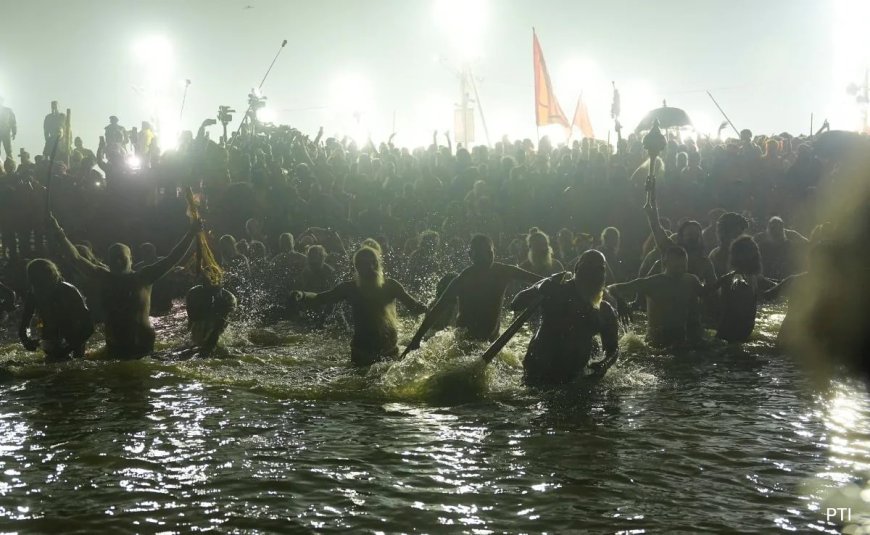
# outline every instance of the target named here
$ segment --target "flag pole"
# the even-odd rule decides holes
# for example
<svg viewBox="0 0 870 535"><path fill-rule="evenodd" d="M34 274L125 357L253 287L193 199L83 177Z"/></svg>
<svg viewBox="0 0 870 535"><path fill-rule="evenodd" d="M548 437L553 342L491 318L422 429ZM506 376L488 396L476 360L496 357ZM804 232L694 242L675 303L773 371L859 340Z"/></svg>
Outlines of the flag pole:
<svg viewBox="0 0 870 535"><path fill-rule="evenodd" d="M537 115L538 115L537 110L538 103L537 98L537 89L538 91L537 84L535 86L534 93L535 103L534 101L535 109L536 137L537 138L536 147L536 151L540 150L539 149L540 141L540 136L538 120ZM533 66L535 61L535 49L534 45L536 38L536 33L534 25L532 28L533 36Z"/></svg>
<svg viewBox="0 0 870 535"><path fill-rule="evenodd" d="M724 111L709 91L706 91L708 95L719 110L728 123L734 130L737 134L739 139L740 135L740 132L727 116Z"/></svg>

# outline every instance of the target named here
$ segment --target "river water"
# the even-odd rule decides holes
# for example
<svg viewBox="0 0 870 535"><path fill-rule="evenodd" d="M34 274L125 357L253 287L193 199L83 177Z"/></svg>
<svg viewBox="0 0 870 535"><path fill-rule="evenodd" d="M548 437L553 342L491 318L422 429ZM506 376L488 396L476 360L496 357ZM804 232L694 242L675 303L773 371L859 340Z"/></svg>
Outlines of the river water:
<svg viewBox="0 0 870 535"><path fill-rule="evenodd" d="M31 532L296 532L352 530L356 532L727 532L764 533L780 531L840 533L849 522L825 522L831 508L846 507L854 522L870 499L870 490L858 495L870 466L870 401L864 388L845 379L820 380L771 350L783 309L765 310L753 341L740 348L714 343L704 350L680 356L654 354L633 334L623 336L624 357L601 382L555 393L529 391L521 386L521 360L528 333L522 333L486 370L473 363L481 348L455 350L452 333L440 333L405 361L355 370L348 365L348 334L341 332L261 331L238 325L228 334L226 358L175 362L154 358L133 362L79 361L48 366L8 341L0 349L0 530ZM183 340L183 323L178 316L159 322L164 354ZM414 325L404 323L404 340Z"/></svg>

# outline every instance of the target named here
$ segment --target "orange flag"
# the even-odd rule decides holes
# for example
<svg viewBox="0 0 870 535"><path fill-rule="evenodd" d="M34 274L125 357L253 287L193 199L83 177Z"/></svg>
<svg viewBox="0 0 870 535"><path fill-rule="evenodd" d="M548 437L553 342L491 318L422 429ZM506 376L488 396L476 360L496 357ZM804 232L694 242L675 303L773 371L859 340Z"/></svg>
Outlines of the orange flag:
<svg viewBox="0 0 870 535"><path fill-rule="evenodd" d="M559 124L570 130L570 125L553 92L551 83L541 48L536 34L533 28L533 63L535 83L535 99L536 125L541 126L549 124Z"/></svg>
<svg viewBox="0 0 870 535"><path fill-rule="evenodd" d="M588 113L588 109L585 103L582 99L582 93L578 98L578 99L572 124L572 130L574 126L578 127L585 138L595 139L594 133Z"/></svg>

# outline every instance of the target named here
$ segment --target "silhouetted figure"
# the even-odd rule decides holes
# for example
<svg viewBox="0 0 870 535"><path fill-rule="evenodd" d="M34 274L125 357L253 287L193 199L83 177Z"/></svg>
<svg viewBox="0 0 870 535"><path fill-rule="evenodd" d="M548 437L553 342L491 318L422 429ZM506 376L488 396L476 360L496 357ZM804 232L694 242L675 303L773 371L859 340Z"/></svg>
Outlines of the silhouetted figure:
<svg viewBox="0 0 870 535"><path fill-rule="evenodd" d="M106 314L105 323L106 348L109 356L121 359L132 359L144 356L153 351L156 334L151 325L149 316L152 285L166 274L184 258L194 239L202 226L198 220L192 223L187 233L168 256L137 271L133 271L130 249L125 244L115 243L109 248L108 267L94 264L82 256L68 239L55 218L50 216L49 220L62 254L72 261L77 270L97 284L102 298L102 304Z"/></svg>
<svg viewBox="0 0 870 535"><path fill-rule="evenodd" d="M648 322L647 337L650 344L657 346L667 346L680 345L697 341L701 337L698 301L703 289L697 277L687 273L687 256L685 250L677 246L672 246L665 250L663 257L664 273L636 279L629 282L610 285L607 289L616 296L628 297L635 294L641 294L646 297Z"/></svg>
<svg viewBox="0 0 870 535"><path fill-rule="evenodd" d="M5 153L5 158L10 159L14 157L12 153L12 140L14 140L17 134L17 124L15 114L11 108L4 106L4 100L0 96L0 142Z"/></svg>
<svg viewBox="0 0 870 535"><path fill-rule="evenodd" d="M494 262L495 255L492 240L487 236L479 234L472 238L469 251L472 265L461 272L450 284L427 315L403 354L417 349L424 336L445 311L454 305L458 300L459 312L456 325L468 339L482 341L493 341L498 335L505 291L510 281L516 280L528 283L537 282L542 277L518 267Z"/></svg>
<svg viewBox="0 0 870 535"><path fill-rule="evenodd" d="M596 372L601 374L616 361L618 353L618 323L616 314L609 303L602 301L606 271L605 258L601 252L593 250L584 253L576 264L573 279L565 273L556 274L521 292L514 299L510 307L515 311L522 311L540 299L542 313L541 324L530 343L524 361L524 382L530 386L541 387L563 385L579 378L596 350L595 336L600 335L606 357L598 365Z"/></svg>
<svg viewBox="0 0 870 535"><path fill-rule="evenodd" d="M351 361L357 365L368 365L383 359L398 355L398 333L395 304L397 300L401 302L414 314L425 313L426 307L408 294L398 282L389 278L384 279L380 255L377 251L368 247L363 247L356 252L353 261L356 274L355 280L341 283L329 291L317 293L294 292L292 297L294 301L303 303L307 306L323 306L345 301L350 304L353 312L354 334L351 343Z"/></svg>
<svg viewBox="0 0 870 535"><path fill-rule="evenodd" d="M19 339L27 351L34 351L41 345L45 353L45 360L52 362L67 360L71 357L80 358L84 356L85 345L95 329L89 311L80 292L73 286L63 280L57 267L53 262L43 259L37 259L30 262L27 267L28 292L25 298L23 314L19 326ZM28 334L28 328L35 312L41 324L41 339L31 338Z"/></svg>
<svg viewBox="0 0 870 535"><path fill-rule="evenodd" d="M219 286L211 284L206 276L203 283L192 288L188 292L185 300L188 319L188 324L194 349L200 356L209 356L215 349L220 337L228 326L228 317L236 308L237 300L233 294Z"/></svg>
<svg viewBox="0 0 870 535"><path fill-rule="evenodd" d="M45 116L43 125L45 145L42 153L44 157L50 157L53 148L56 141L58 142L58 151L63 151L63 138L65 129L66 115L58 111L58 101L51 101L51 112Z"/></svg>

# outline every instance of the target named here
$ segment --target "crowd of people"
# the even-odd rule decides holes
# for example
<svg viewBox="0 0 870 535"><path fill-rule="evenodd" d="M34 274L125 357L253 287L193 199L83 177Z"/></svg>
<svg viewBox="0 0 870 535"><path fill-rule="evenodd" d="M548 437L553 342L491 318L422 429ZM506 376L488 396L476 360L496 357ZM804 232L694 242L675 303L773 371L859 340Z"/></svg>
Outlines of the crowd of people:
<svg viewBox="0 0 870 535"><path fill-rule="evenodd" d="M307 135L288 126L261 124L253 113L230 139L211 140L212 119L204 121L196 133L185 131L174 150L161 150L162 141L148 123L128 131L113 115L94 153L75 137L54 102L44 124L45 148L34 159L22 148L15 163L8 143L17 131L13 113L0 103L0 138L7 157L0 175L0 223L4 311L23 303L19 334L26 349L38 349L37 331L48 360L81 356L96 324L102 324L109 356L134 359L153 352L155 335L148 316L165 314L185 295L195 349L210 355L235 310L269 321L286 319L315 327L352 320L351 360L361 365L400 355L396 301L410 314L425 314L403 355L420 347L427 333L455 325L460 338L489 342L498 337L506 296L513 310L541 309L531 320L538 328L525 361L527 384L548 385L572 381L588 364L597 346L614 361L620 324L638 307L647 310L648 342L661 347L696 343L708 327L727 342L744 343L752 334L758 302L777 296L812 265L813 252L824 247L827 226L814 220L808 208L819 185L837 179L836 166L816 149L812 138L787 135L757 136L744 129L736 139L693 138L668 131L660 155L651 159L639 133L619 140L616 147L589 138L556 146L548 140L501 140L493 146L463 147L435 131L429 147L401 148L391 142ZM178 266L203 246L197 240L204 227L224 274L218 282ZM185 192L194 191L201 217L187 218Z"/></svg>

